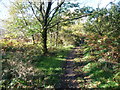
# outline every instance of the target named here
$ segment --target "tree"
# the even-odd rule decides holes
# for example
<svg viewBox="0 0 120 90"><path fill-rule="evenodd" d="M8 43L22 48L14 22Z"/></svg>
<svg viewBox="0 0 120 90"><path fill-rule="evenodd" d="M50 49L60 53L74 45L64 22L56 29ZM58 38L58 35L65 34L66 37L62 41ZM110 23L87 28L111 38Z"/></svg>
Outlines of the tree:
<svg viewBox="0 0 120 90"><path fill-rule="evenodd" d="M89 34L86 39L87 44L85 45L89 44L88 45L91 55L94 55L97 50L98 53L99 51L98 56L96 60L98 60L98 58L101 58L101 56L106 60L116 61L119 62L119 55L118 55L120 50L119 49L120 41L119 37L120 33L120 14L119 10L120 10L119 4L111 3L111 4L110 8L105 8L99 9L99 12L95 12L92 16L90 16L87 22L86 22L84 27L87 32L89 32Z"/></svg>
<svg viewBox="0 0 120 90"><path fill-rule="evenodd" d="M65 0L60 0L56 1L50 0L47 1L41 0L38 2L33 1L31 0L27 0L27 2L25 2L24 1L19 4L20 3L15 4L15 7L18 7L18 9L13 9L15 10L14 14L16 15L13 21L15 26L17 21L17 27L19 27L19 29L22 29L23 33L27 31L27 32L31 33L32 38L34 34L39 32L40 33L41 33L42 40L42 44L43 50L44 55L47 54L48 50L47 45L47 40L48 30L56 26L59 26L59 23L64 22L66 24L71 22L72 24L74 20L91 15L91 12L89 12L89 8L86 7L80 8L78 3L75 3L65 2ZM70 8L74 8L75 9L74 12L71 12ZM18 18L20 22L18 24L17 20ZM58 15L61 14L60 16ZM37 30L36 28L37 25ZM34 42L34 37L33 40ZM57 38L56 39L57 41Z"/></svg>
<svg viewBox="0 0 120 90"><path fill-rule="evenodd" d="M40 24L42 29L42 35L43 49L44 55L48 52L47 45L47 35L48 29L54 26L52 22L52 21L56 14L59 9L64 2L64 0L61 0L59 4L53 9L51 9L54 2L52 2L52 0L50 0L50 2L49 0L46 4L45 1L40 1L40 2L36 4L37 3L28 1L32 10L34 15Z"/></svg>
<svg viewBox="0 0 120 90"><path fill-rule="evenodd" d="M93 14L89 17L87 22L86 22L84 26L85 26L85 30L90 32L97 33L102 36L105 35L111 35L109 36L113 35L118 34L120 33L119 30L120 26L119 28L120 19L119 21L120 13L119 15L120 11L119 13L120 8L118 4L110 3L111 7L107 9L108 8L101 8L103 9L98 8L95 10Z"/></svg>
<svg viewBox="0 0 120 90"><path fill-rule="evenodd" d="M57 3L56 7L55 8L51 8L53 7L53 3L55 3L55 1L51 0L47 1L49 2L41 1L40 0L39 4L37 3L28 1L35 17L36 17L41 26L42 30L43 48L44 55L45 54L48 52L47 45L47 33L49 29L57 25L59 24L57 23L63 22L70 21L84 17L90 15L90 12L88 12L88 8L84 7L86 8L79 9L75 9L77 10L73 13L71 13L71 16L68 18L63 18L63 20L61 16L61 20L57 20L57 18L55 22L53 19L58 15L58 12L63 4L64 4L64 7L67 6L63 3L66 1L64 0L58 0ZM70 6L69 7L69 8L78 7L79 7L78 3L76 4L74 4L69 2L66 4L70 4L66 7ZM65 12L69 13L67 14L70 15L70 10L69 10L65 8ZM79 15L78 13L79 10ZM62 13L61 11L60 13Z"/></svg>

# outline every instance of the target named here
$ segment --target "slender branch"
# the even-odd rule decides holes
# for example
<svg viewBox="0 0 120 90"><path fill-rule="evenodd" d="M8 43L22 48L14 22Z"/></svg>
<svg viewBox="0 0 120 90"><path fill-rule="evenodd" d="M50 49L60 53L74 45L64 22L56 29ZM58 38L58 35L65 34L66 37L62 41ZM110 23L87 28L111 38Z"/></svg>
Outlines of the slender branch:
<svg viewBox="0 0 120 90"><path fill-rule="evenodd" d="M38 21L40 22L41 25L42 23L42 22L37 16L31 4L32 4L32 3L28 1L30 4L31 10L32 8L33 13Z"/></svg>
<svg viewBox="0 0 120 90"><path fill-rule="evenodd" d="M21 13L26 26L28 25L28 24L21 10L20 9L20 13Z"/></svg>
<svg viewBox="0 0 120 90"><path fill-rule="evenodd" d="M44 16L45 12L42 6L43 5L43 1L40 6L40 11L43 18L44 21Z"/></svg>
<svg viewBox="0 0 120 90"><path fill-rule="evenodd" d="M42 10L42 6L43 2L40 2L40 8L38 8L34 3L34 5L36 8L41 14L43 20L44 20L44 16Z"/></svg>
<svg viewBox="0 0 120 90"><path fill-rule="evenodd" d="M56 23L49 27L47 28L51 28L57 25L58 23L63 22L70 21L82 18L82 17L86 17L90 15L92 15L92 13L88 14L85 14L78 17L73 18L71 19L67 19L56 22Z"/></svg>
<svg viewBox="0 0 120 90"><path fill-rule="evenodd" d="M22 15L25 25L27 26L28 24L21 10L19 10ZM18 9L19 3L17 1L16 4L14 2L12 2ZM18 4L16 5L16 4ZM17 6L18 5L18 6Z"/></svg>

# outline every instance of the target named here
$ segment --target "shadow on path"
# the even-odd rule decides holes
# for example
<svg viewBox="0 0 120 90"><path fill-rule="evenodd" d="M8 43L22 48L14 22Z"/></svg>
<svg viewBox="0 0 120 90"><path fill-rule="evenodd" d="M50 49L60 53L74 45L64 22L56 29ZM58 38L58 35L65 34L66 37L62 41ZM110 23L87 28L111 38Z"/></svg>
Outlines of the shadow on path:
<svg viewBox="0 0 120 90"><path fill-rule="evenodd" d="M77 50L79 47L75 47L77 48L73 48L73 50L71 51L66 59L66 61L63 67L64 73L64 75L62 77L62 86L61 84L62 88L79 88L79 84L76 80L77 78L74 70L75 66L74 57L75 59L76 55L75 57Z"/></svg>

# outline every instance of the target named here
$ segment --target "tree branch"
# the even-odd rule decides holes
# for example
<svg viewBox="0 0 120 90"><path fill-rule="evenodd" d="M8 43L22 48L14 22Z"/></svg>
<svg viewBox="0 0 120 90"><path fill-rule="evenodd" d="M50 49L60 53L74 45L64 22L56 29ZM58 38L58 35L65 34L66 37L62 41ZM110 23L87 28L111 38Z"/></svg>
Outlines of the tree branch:
<svg viewBox="0 0 120 90"><path fill-rule="evenodd" d="M93 14L91 13L89 14L85 14L78 17L76 17L71 19L67 19L56 22L56 23L49 27L47 28L51 28L55 26L61 22L71 21L74 20L79 19L83 17L86 17Z"/></svg>
<svg viewBox="0 0 120 90"><path fill-rule="evenodd" d="M48 20L50 9L51 11L52 2L50 2L52 1L48 2L48 6L47 6L44 18L44 25L46 28L48 24Z"/></svg>
<svg viewBox="0 0 120 90"><path fill-rule="evenodd" d="M48 24L51 22L55 15L58 10L64 2L63 0L58 6L53 9L50 13L55 9L54 13L53 13L51 18L48 22Z"/></svg>
<svg viewBox="0 0 120 90"><path fill-rule="evenodd" d="M27 26L28 24L22 12L22 10L21 9L19 10L22 15L23 18L23 21L24 21L25 25ZM20 4L17 1L16 4L14 2L12 2L18 8L18 7ZM18 4L16 5L16 4ZM18 5L18 6L17 5Z"/></svg>
<svg viewBox="0 0 120 90"><path fill-rule="evenodd" d="M34 5L36 8L41 14L43 20L44 20L44 16L42 10L42 6L43 2L40 2L40 8L38 8L34 3Z"/></svg>
<svg viewBox="0 0 120 90"><path fill-rule="evenodd" d="M41 25L42 23L42 22L37 16L32 6L32 2L27 1L30 3L31 10L32 8L33 13L38 21L40 22Z"/></svg>
<svg viewBox="0 0 120 90"><path fill-rule="evenodd" d="M49 3L48 1L48 6L46 10L45 17L47 19L49 15L49 14L52 4L51 0Z"/></svg>

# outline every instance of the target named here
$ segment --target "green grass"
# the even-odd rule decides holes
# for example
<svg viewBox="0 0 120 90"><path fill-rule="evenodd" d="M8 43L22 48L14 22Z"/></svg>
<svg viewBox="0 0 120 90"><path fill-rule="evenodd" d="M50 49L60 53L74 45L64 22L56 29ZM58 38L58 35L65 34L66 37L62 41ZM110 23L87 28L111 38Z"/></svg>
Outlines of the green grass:
<svg viewBox="0 0 120 90"><path fill-rule="evenodd" d="M59 48L54 51L53 51L49 53L53 53L53 55L46 56L42 56L38 58L37 62L35 64L36 68L37 68L43 71L44 73L44 79L43 81L45 82L44 87L57 87L60 83L60 76L62 73L62 64L64 63L65 59L65 58L70 50L73 46L69 46L65 47Z"/></svg>
<svg viewBox="0 0 120 90"><path fill-rule="evenodd" d="M34 87L34 86L46 88L51 88L58 87L60 83L60 76L62 73L62 65L64 62L66 56L73 46L63 46L56 48L57 47L51 48L49 50L49 54L47 56L43 56L41 46L37 45L28 44L24 45L24 44L20 46L19 45L13 46L9 46L5 44L4 47L2 47L4 51L2 57L3 61L5 65L3 66L6 70L11 72L11 73L7 73L7 71L4 75L5 80L4 80L6 84L3 86L8 87L13 87L17 84L20 83L19 85L22 87ZM20 73L22 73L27 76L25 77L22 75L19 77L14 76L10 81L10 79L6 80L6 79L10 77L5 77L10 74L12 75L11 69L18 72L14 74L16 75ZM24 68L21 72L21 67ZM29 78L27 81L26 78ZM36 73L34 74L32 75L32 73ZM28 76L31 74L32 76ZM0 85L1 87L1 82ZM5 51L5 55L4 53ZM31 84L32 82L32 86Z"/></svg>
<svg viewBox="0 0 120 90"><path fill-rule="evenodd" d="M89 47L81 46L83 47L79 52L83 53L84 54L81 58L80 56L76 58L75 59L75 63L78 68L75 69L75 71L79 74L80 74L79 78L78 76L77 79L80 84L80 87L91 88L106 88L104 89L112 88L116 88L114 89L120 88L120 71L119 67L120 69L120 64L118 63L113 63L109 61L110 62L105 61L105 59L100 57L102 56L101 55L97 56L99 53L99 51L94 51L94 56L91 55ZM84 75L86 76L82 76L82 74ZM81 52L82 51L84 52Z"/></svg>
<svg viewBox="0 0 120 90"><path fill-rule="evenodd" d="M80 47L83 49L80 50L81 54L85 54L81 57L80 56L76 58L75 57L75 62L77 67L78 67L75 71L79 73L80 75L77 79L80 84L81 87L92 88L106 88L104 89L113 88L120 88L120 64L117 62L115 63L111 62L115 60L109 60L103 57L101 53L104 53L109 52L105 50L107 49L100 50L102 51L95 50L93 49L92 51L92 47L86 46L88 45L84 45ZM82 76L82 74L84 75L86 76ZM82 50L84 52L81 52Z"/></svg>
<svg viewBox="0 0 120 90"><path fill-rule="evenodd" d="M119 72L116 71L116 68L118 71L118 65L112 65L111 63L111 66L105 66L110 64L106 62L100 62L102 63L98 62L92 62L90 63L89 63L82 68L82 69L86 74L87 72L87 76L89 76L92 80L91 84L94 84L94 82L98 82L100 83L96 86L99 88L118 88L120 83L119 81L115 81L116 77L115 79L115 75ZM119 79L120 81L120 77L119 75Z"/></svg>

